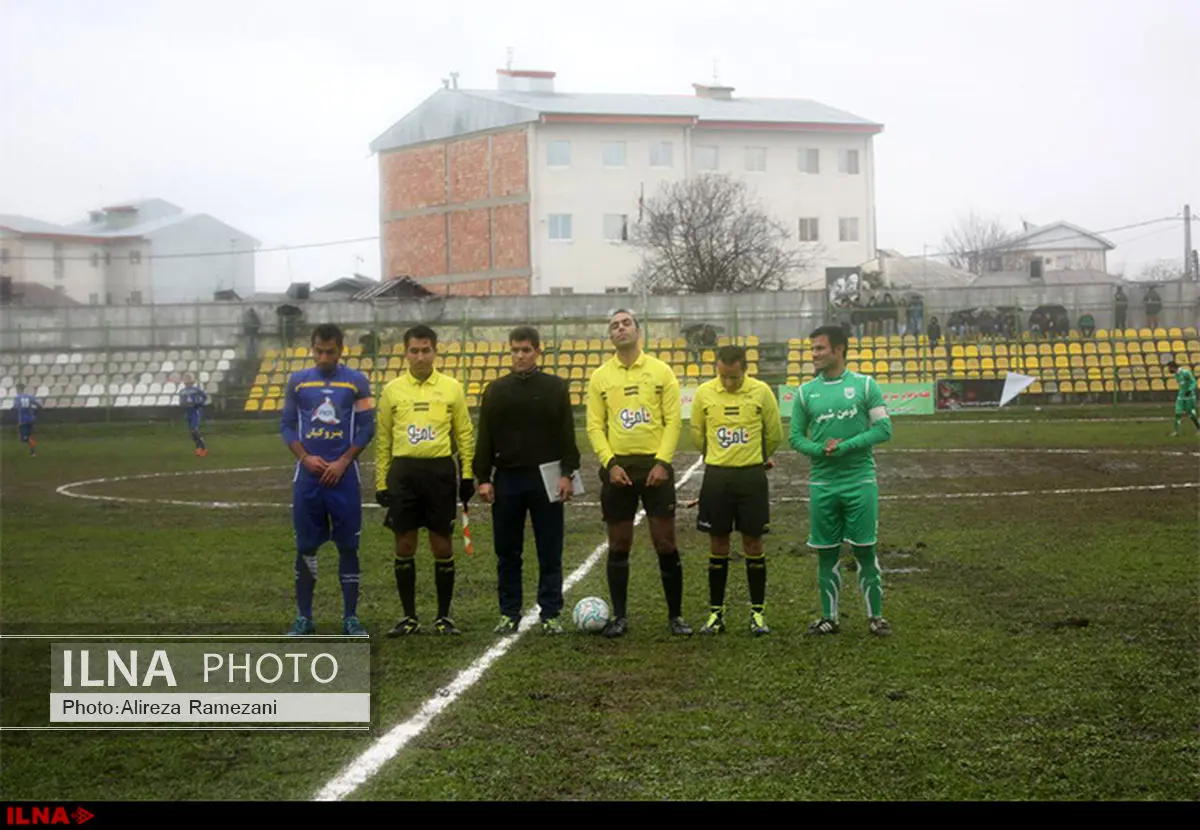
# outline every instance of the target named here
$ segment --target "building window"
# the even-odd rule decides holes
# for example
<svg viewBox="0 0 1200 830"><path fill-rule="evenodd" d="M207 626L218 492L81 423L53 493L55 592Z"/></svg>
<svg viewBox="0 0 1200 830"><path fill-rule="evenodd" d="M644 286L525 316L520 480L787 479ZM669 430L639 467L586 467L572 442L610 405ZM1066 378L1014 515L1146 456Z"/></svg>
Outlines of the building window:
<svg viewBox="0 0 1200 830"><path fill-rule="evenodd" d="M99 304L99 293L90 293L89 296L89 304L94 306Z"/></svg>
<svg viewBox="0 0 1200 830"><path fill-rule="evenodd" d="M549 229L549 236L550 240L569 241L573 240L572 229L572 214L551 214L548 219Z"/></svg>
<svg viewBox="0 0 1200 830"><path fill-rule="evenodd" d="M839 173L855 175L859 174L860 170L859 165L859 150L843 150L839 152Z"/></svg>
<svg viewBox="0 0 1200 830"><path fill-rule="evenodd" d="M818 174L820 171L820 153L818 149L800 148L798 156L798 167L800 171L809 174Z"/></svg>
<svg viewBox="0 0 1200 830"><path fill-rule="evenodd" d="M631 292L629 286L610 286L605 288L605 294L627 294Z"/></svg>
<svg viewBox="0 0 1200 830"><path fill-rule="evenodd" d="M0 248L0 264L8 264L10 257L9 250L6 248Z"/></svg>
<svg viewBox="0 0 1200 830"><path fill-rule="evenodd" d="M570 142L565 140L550 141L547 145L547 165L551 167L565 167L570 165L571 161L571 151Z"/></svg>
<svg viewBox="0 0 1200 830"><path fill-rule="evenodd" d="M111 252L105 250L103 257L105 266L111 265Z"/></svg>
<svg viewBox="0 0 1200 830"><path fill-rule="evenodd" d="M604 239L609 241L620 242L628 241L628 214L605 214L603 220L603 227Z"/></svg>
<svg viewBox="0 0 1200 830"><path fill-rule="evenodd" d="M105 297L105 305L112 305L112 296L111 292L106 292Z"/></svg>
<svg viewBox="0 0 1200 830"><path fill-rule="evenodd" d="M64 279L64 267L62 243L53 243L53 265L54 279L59 280Z"/></svg>
<svg viewBox="0 0 1200 830"><path fill-rule="evenodd" d="M859 241L859 218L839 218L839 241L844 242L855 242Z"/></svg>
<svg viewBox="0 0 1200 830"><path fill-rule="evenodd" d="M131 250L129 253L129 260L131 264L140 264L142 258L140 250Z"/></svg>
<svg viewBox="0 0 1200 830"><path fill-rule="evenodd" d="M747 172L764 172L766 169L766 148L762 147L747 147L745 153L745 168Z"/></svg>
<svg viewBox="0 0 1200 830"><path fill-rule="evenodd" d="M565 295L569 295L573 294L573 287L550 287L549 292L551 296Z"/></svg>
<svg viewBox="0 0 1200 830"><path fill-rule="evenodd" d="M718 169L719 156L717 147L713 146L702 146L694 147L694 160L696 169L700 170L713 171Z"/></svg>
<svg viewBox="0 0 1200 830"><path fill-rule="evenodd" d="M623 141L611 141L604 143L602 151L602 162L604 167L609 168L622 168L626 166L626 143Z"/></svg>
<svg viewBox="0 0 1200 830"><path fill-rule="evenodd" d="M673 168L673 143L670 141L657 141L650 144L650 167Z"/></svg>
<svg viewBox="0 0 1200 830"><path fill-rule="evenodd" d="M100 261L100 256L98 252L93 252L90 257L91 263L92 268L98 268Z"/></svg>
<svg viewBox="0 0 1200 830"><path fill-rule="evenodd" d="M815 242L819 241L819 219L815 218L799 218L798 240L802 242Z"/></svg>
<svg viewBox="0 0 1200 830"><path fill-rule="evenodd" d="M140 305L142 302L142 295L141 291L135 291L137 290L131 292L129 302L132 305Z"/></svg>
<svg viewBox="0 0 1200 830"><path fill-rule="evenodd" d="M65 286L61 285L56 285L53 289L56 293L61 294L65 294Z"/></svg>

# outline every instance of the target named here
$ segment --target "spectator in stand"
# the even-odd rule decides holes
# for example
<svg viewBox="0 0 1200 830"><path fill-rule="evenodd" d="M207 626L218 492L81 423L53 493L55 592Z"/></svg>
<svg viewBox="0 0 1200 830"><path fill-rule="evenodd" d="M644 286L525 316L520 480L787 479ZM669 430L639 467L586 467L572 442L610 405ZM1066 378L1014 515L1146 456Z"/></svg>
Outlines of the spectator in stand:
<svg viewBox="0 0 1200 830"><path fill-rule="evenodd" d="M1123 330L1126 326L1126 321L1129 302L1128 296L1124 292L1122 286L1118 285L1114 298L1114 329Z"/></svg>
<svg viewBox="0 0 1200 830"><path fill-rule="evenodd" d="M937 316L932 316L929 321L928 332L928 339L931 346L936 348L938 346L942 336L942 331Z"/></svg>
<svg viewBox="0 0 1200 830"><path fill-rule="evenodd" d="M1079 319L1078 325L1081 336L1085 338L1093 338L1095 334L1095 321L1093 316L1089 313L1084 313Z"/></svg>
<svg viewBox="0 0 1200 830"><path fill-rule="evenodd" d="M1144 297L1144 307L1146 316L1147 326L1152 329L1159 327L1159 315L1162 309L1162 301L1155 288L1152 285L1147 291Z"/></svg>
<svg viewBox="0 0 1200 830"><path fill-rule="evenodd" d="M923 298L918 294L913 294L908 309L908 333L918 337L922 334L923 310Z"/></svg>

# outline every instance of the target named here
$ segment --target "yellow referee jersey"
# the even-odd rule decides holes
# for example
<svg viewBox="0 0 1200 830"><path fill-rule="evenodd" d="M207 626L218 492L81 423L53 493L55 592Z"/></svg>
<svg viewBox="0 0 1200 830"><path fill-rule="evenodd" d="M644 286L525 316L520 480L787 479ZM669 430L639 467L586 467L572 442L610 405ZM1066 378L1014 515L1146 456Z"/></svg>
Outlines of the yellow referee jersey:
<svg viewBox="0 0 1200 830"><path fill-rule="evenodd" d="M744 467L762 464L769 459L782 441L782 425L777 401L770 387L757 379L747 376L738 392L726 392L719 377L700 385L693 403L690 426L694 446L703 448L706 465L725 467Z"/></svg>
<svg viewBox="0 0 1200 830"><path fill-rule="evenodd" d="M377 405L376 456L376 489L386 490L387 475L393 458L438 458L452 455L451 435L456 443L463 478L471 479L474 448L473 431L461 385L455 380L434 370L423 383L407 372L386 384Z"/></svg>
<svg viewBox="0 0 1200 830"><path fill-rule="evenodd" d="M615 356L596 370L589 379L587 406L587 433L592 447L602 465L607 466L615 455L653 455L657 460L670 464L677 446L681 429L680 386L671 369L663 362L642 352L628 368Z"/></svg>

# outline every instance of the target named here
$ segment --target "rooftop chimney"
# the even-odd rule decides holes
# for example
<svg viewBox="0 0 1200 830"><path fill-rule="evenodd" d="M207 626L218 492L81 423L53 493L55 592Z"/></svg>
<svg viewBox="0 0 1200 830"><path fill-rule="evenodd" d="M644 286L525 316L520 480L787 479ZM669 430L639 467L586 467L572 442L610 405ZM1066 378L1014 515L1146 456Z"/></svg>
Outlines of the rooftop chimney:
<svg viewBox="0 0 1200 830"><path fill-rule="evenodd" d="M692 83L697 97L719 100L731 100L734 87L717 85L707 85L696 83Z"/></svg>
<svg viewBox="0 0 1200 830"><path fill-rule="evenodd" d="M531 92L550 93L554 92L554 79L557 73L550 71L503 69L497 69L497 88L501 90L510 90Z"/></svg>

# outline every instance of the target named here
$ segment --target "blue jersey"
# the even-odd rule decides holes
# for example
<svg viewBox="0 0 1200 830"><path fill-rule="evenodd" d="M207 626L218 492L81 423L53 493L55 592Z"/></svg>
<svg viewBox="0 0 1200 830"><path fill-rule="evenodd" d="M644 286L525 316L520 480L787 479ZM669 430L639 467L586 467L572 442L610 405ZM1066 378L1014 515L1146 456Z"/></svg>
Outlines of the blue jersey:
<svg viewBox="0 0 1200 830"><path fill-rule="evenodd" d="M355 435L356 403L373 398L368 378L361 372L339 364L332 373L326 373L314 366L291 374L286 385L284 406L281 415L281 432L285 437L294 432L306 452L333 462L348 451Z"/></svg>
<svg viewBox="0 0 1200 830"><path fill-rule="evenodd" d="M31 424L35 422L36 418L36 411L41 409L42 405L34 396L22 393L17 395L14 400L13 407L17 414L17 418L18 424Z"/></svg>
<svg viewBox="0 0 1200 830"><path fill-rule="evenodd" d="M208 403L208 397L206 392L198 386L193 385L182 388L179 392L180 405L192 411L197 411Z"/></svg>

